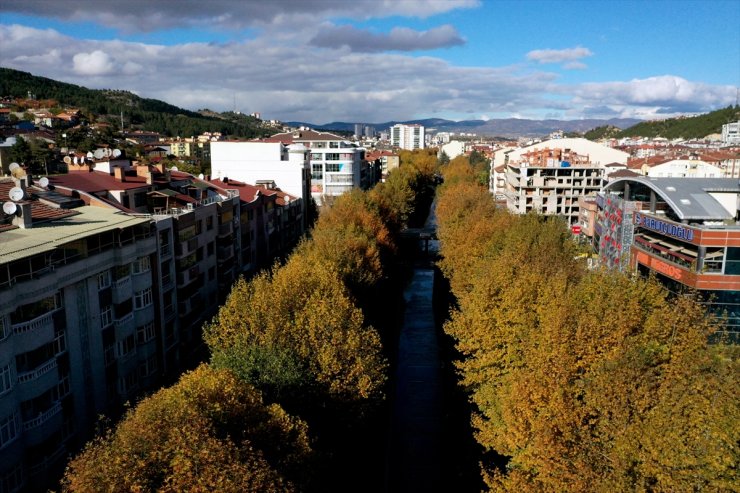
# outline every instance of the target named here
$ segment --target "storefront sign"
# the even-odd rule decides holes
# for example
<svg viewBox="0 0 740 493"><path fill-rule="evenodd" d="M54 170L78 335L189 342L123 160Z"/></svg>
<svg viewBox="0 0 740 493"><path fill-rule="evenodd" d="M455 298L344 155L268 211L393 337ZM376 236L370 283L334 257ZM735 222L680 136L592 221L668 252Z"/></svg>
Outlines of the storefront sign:
<svg viewBox="0 0 740 493"><path fill-rule="evenodd" d="M657 272L661 273L676 280L681 280L684 272L679 268L649 255L643 252L637 252L637 261L642 264L651 268Z"/></svg>
<svg viewBox="0 0 740 493"><path fill-rule="evenodd" d="M693 229L640 214L641 213L635 213L635 220L636 226L643 227L681 240L692 241L694 237L694 231Z"/></svg>

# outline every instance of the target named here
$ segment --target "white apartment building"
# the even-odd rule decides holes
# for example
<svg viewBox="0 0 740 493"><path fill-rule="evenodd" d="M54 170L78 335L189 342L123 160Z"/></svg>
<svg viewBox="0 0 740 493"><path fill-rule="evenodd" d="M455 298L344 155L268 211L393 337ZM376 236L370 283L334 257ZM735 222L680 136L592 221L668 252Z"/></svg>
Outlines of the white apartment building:
<svg viewBox="0 0 740 493"><path fill-rule="evenodd" d="M676 159L650 167L647 172L647 176L654 177L681 177L704 178L720 178L724 177L724 171L717 166L697 159Z"/></svg>
<svg viewBox="0 0 740 493"><path fill-rule="evenodd" d="M722 143L729 145L736 145L740 144L740 121L737 122L729 123L722 126Z"/></svg>
<svg viewBox="0 0 740 493"><path fill-rule="evenodd" d="M312 194L312 183L308 149L303 145L298 144L288 145L276 140L274 141L223 141L211 143L211 178L222 180L226 178L252 184L274 182L275 186L284 192L301 199L303 217L307 217L306 206Z"/></svg>
<svg viewBox="0 0 740 493"><path fill-rule="evenodd" d="M417 124L405 125L407 124L396 124L390 128L391 136L391 144L402 149L410 150L421 149L425 148L425 130L424 126Z"/></svg>
<svg viewBox="0 0 740 493"><path fill-rule="evenodd" d="M296 131L277 134L265 140L275 142L281 142L286 145L294 144L301 144L310 150L310 192L317 204L321 205L326 197L331 197L340 195L355 188L367 188L373 184L368 165L365 159L365 149L356 145L337 135L326 132L319 132L304 128Z"/></svg>

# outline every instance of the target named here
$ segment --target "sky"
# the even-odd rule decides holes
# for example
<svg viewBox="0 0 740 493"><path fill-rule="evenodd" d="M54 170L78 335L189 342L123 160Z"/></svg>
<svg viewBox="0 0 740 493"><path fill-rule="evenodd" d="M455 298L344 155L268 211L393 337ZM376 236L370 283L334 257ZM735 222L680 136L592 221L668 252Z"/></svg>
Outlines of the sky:
<svg viewBox="0 0 740 493"><path fill-rule="evenodd" d="M566 119L627 117L653 119L706 112L736 103L740 81L740 0L562 0L199 0L0 0L0 65L95 89L121 89L193 110L259 112L263 118L322 124L337 121L367 123L432 118L458 120L504 118Z"/></svg>

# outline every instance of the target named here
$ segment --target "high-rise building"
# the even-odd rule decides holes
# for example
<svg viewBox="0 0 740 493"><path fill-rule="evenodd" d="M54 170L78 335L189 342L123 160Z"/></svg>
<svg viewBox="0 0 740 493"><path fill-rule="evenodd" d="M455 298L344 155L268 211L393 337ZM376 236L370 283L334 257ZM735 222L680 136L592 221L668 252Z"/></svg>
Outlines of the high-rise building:
<svg viewBox="0 0 740 493"><path fill-rule="evenodd" d="M425 146L425 130L424 126L417 124L412 124L408 125L404 124L396 124L390 128L391 136L390 140L393 146L408 150L423 149Z"/></svg>

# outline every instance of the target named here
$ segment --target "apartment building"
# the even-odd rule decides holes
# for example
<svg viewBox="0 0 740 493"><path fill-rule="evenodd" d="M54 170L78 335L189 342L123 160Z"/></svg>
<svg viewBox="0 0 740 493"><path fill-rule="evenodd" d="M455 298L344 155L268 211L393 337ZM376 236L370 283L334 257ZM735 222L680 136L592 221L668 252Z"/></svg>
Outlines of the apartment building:
<svg viewBox="0 0 740 493"><path fill-rule="evenodd" d="M273 182L276 188L299 199L303 217L306 217L306 208L311 195L311 169L308 158L308 149L302 144L286 145L279 140L272 141L228 141L212 142L211 147L212 157L211 164L212 178L225 181L230 180L253 184Z"/></svg>
<svg viewBox="0 0 740 493"><path fill-rule="evenodd" d="M519 160L511 161L506 165L505 176L505 188L503 192L509 210L515 213L524 214L530 212L561 216L571 225L579 222L579 198L585 196L595 196L605 183L606 168L591 161L589 156L579 154L568 149L554 149L544 148L522 154Z"/></svg>
<svg viewBox="0 0 740 493"><path fill-rule="evenodd" d="M682 293L688 288L696 290L712 314L728 317L724 322L725 330L736 342L740 336L740 222L740 186L736 179L720 178L667 178L625 177L609 183L597 197L598 214L594 234L594 244L602 264L614 268L634 270L646 276L653 275L673 293Z"/></svg>
<svg viewBox="0 0 740 493"><path fill-rule="evenodd" d="M61 474L68 453L77 450L87 438L99 415L121 407L124 402L131 400L143 389L160 385L163 336L157 323L154 266L157 249L157 238L148 219L122 214L115 210L86 205L80 198L65 196L49 189L32 185L28 176L18 180L0 179L0 202L17 204L4 210L0 224L0 484L2 491L38 491L50 486L44 482ZM17 189L23 190L21 199L15 194ZM16 201L8 200L13 193Z"/></svg>
<svg viewBox="0 0 740 493"><path fill-rule="evenodd" d="M424 126L417 124L396 124L390 128L390 136L391 144L395 147L408 150L422 149L425 148L425 130Z"/></svg>
<svg viewBox="0 0 740 493"><path fill-rule="evenodd" d="M736 121L738 122L734 122L722 125L721 137L723 144L730 145L740 145L740 121Z"/></svg>
<svg viewBox="0 0 740 493"><path fill-rule="evenodd" d="M301 200L277 189L272 180L254 186L228 180L209 182L160 166L132 166L128 160L80 157L71 172L34 185L30 176L0 179L0 201L10 204L0 218L0 491L41 491L47 478L58 478L66 456L84 444L99 415L120 413L123 404L178 378L180 372L206 357L201 335L202 325L213 315L239 275L249 275L291 250L305 230Z"/></svg>

